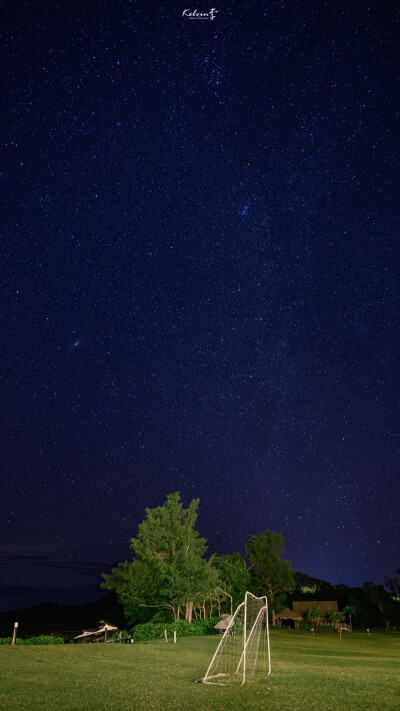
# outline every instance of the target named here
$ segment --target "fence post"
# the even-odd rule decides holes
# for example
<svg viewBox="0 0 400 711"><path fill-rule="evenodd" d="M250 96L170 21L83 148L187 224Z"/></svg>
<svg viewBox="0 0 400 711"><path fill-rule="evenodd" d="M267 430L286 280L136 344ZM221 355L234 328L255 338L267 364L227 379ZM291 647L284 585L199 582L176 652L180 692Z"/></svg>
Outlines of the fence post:
<svg viewBox="0 0 400 711"><path fill-rule="evenodd" d="M12 646L15 646L16 639L18 626L18 622L15 622L14 625L12 641Z"/></svg>
<svg viewBox="0 0 400 711"><path fill-rule="evenodd" d="M176 638L177 640L176 634L177 636L176 630L174 630L174 644L176 644Z"/></svg>
<svg viewBox="0 0 400 711"><path fill-rule="evenodd" d="M168 643L167 630L165 627L164 632L165 641L166 645Z"/></svg>

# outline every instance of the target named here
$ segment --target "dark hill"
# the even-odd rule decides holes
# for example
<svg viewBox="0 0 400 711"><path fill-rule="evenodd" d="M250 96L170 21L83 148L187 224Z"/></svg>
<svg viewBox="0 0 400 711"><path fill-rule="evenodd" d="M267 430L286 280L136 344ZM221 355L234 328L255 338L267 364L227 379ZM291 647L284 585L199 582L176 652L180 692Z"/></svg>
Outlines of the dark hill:
<svg viewBox="0 0 400 711"><path fill-rule="evenodd" d="M18 621L19 625L18 633L22 638L41 634L57 634L66 638L71 638L85 627L95 627L102 618L122 629L127 625L123 612L123 608L119 603L113 591L95 602L77 606L61 606L53 602L44 602L32 607L4 612L0 613L0 636L11 636L14 622Z"/></svg>
<svg viewBox="0 0 400 711"><path fill-rule="evenodd" d="M315 587L318 589L322 587L332 586L327 582L322 580L311 576L305 573L299 572L295 572L294 576L297 588L305 587L309 587L311 588Z"/></svg>

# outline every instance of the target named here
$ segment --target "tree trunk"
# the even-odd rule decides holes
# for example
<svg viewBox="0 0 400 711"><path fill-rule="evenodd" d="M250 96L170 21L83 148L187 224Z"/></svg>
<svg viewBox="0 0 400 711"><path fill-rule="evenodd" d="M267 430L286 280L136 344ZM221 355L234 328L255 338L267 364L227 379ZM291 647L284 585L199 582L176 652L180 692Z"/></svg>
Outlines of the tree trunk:
<svg viewBox="0 0 400 711"><path fill-rule="evenodd" d="M190 624L192 623L193 603L193 601L187 600L186 607L186 612L185 617L186 621Z"/></svg>

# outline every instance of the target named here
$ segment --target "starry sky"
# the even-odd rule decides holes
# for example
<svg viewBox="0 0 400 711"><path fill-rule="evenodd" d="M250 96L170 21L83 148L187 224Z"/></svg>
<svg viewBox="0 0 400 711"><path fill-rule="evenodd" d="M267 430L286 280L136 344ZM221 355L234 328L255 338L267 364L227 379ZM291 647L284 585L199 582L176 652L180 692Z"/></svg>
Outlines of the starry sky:
<svg viewBox="0 0 400 711"><path fill-rule="evenodd" d="M336 583L355 585L393 575L400 565L399 528L400 495L398 430L399 222L396 87L397 32L394 2L353 0L215 1L215 19L183 16L184 9L208 13L213 5L157 0L1 2L3 115L1 184L3 246L0 254L2 299L1 430L1 607L32 604L42 599L81 602L100 597L100 574L129 556L129 542L148 507L160 506L168 493L179 490L185 503L200 497L198 531L208 539L209 553L243 552L247 538L268 528L283 533L293 569Z"/></svg>

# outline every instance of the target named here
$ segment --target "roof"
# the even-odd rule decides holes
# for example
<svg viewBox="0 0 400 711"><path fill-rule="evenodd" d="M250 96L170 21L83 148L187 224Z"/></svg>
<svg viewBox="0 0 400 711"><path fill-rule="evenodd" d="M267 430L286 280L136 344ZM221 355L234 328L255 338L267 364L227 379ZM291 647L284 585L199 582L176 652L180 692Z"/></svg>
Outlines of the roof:
<svg viewBox="0 0 400 711"><path fill-rule="evenodd" d="M302 616L297 614L292 610L290 608L286 608L277 613L276 612L276 617L282 619L286 619L301 620Z"/></svg>
<svg viewBox="0 0 400 711"><path fill-rule="evenodd" d="M325 601L311 600L306 601L293 601L292 604L294 612L301 615L305 614L311 609L320 608L323 615L331 614L330 613L338 610L338 604L336 600Z"/></svg>
<svg viewBox="0 0 400 711"><path fill-rule="evenodd" d="M110 631L117 631L118 629L117 627L104 623L99 628L94 630L92 629L87 630L83 630L81 634L74 637L73 639L81 639L87 637L94 636Z"/></svg>
<svg viewBox="0 0 400 711"><path fill-rule="evenodd" d="M227 629L233 617L229 614L222 614L218 622L214 625L214 629L218 630L219 629Z"/></svg>

